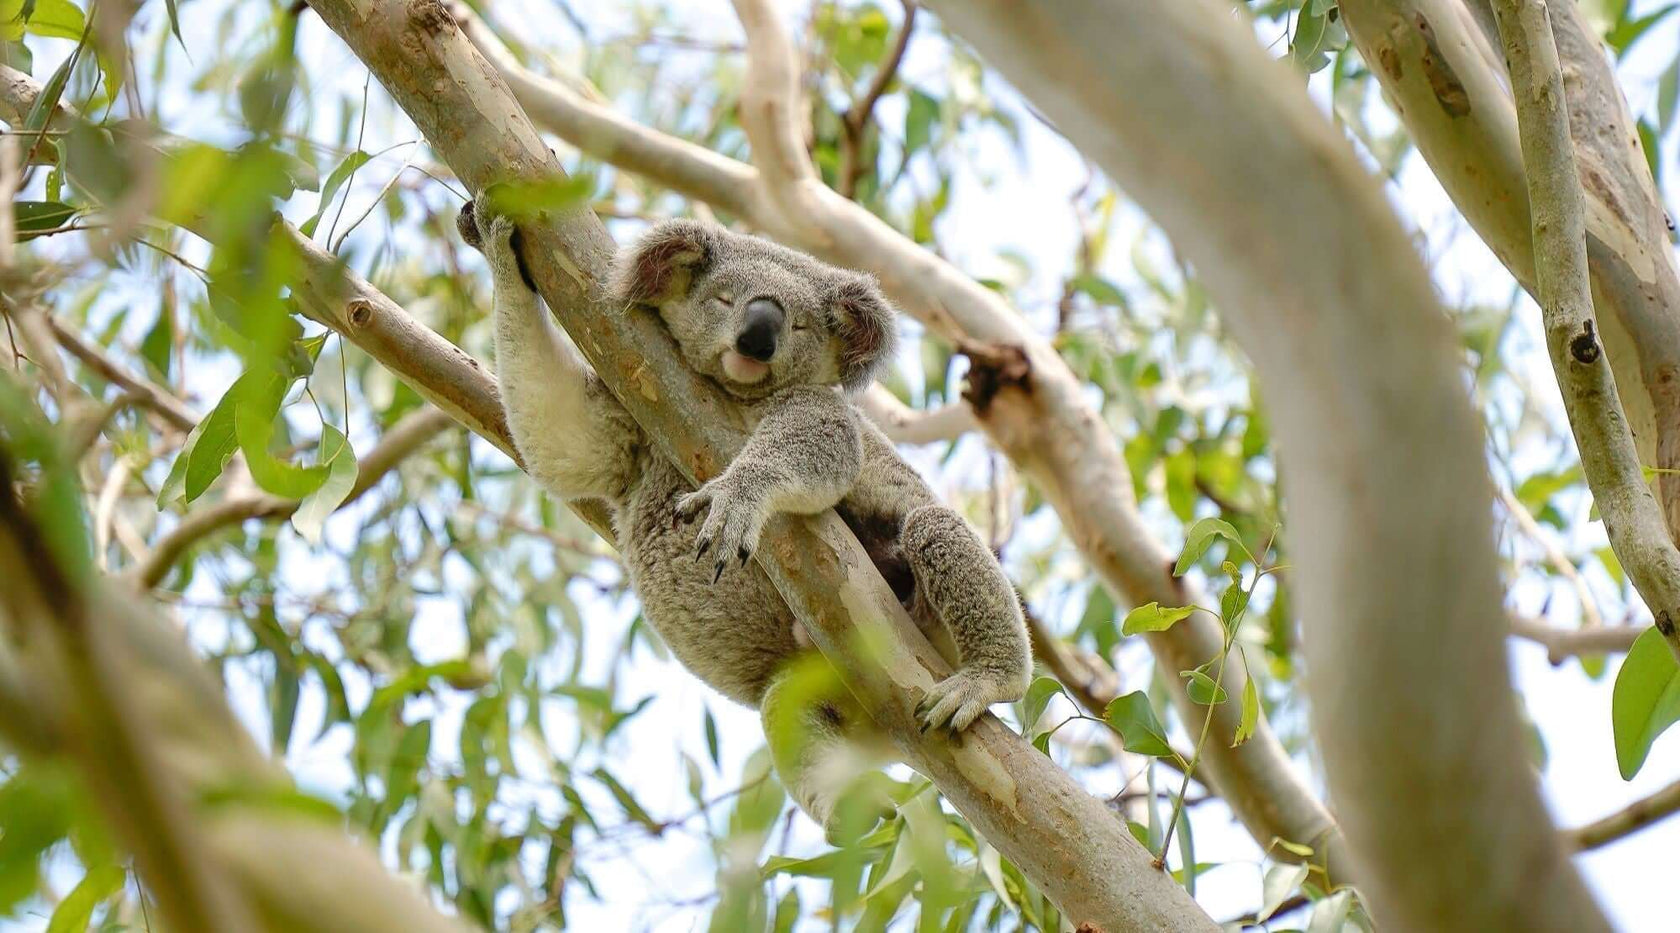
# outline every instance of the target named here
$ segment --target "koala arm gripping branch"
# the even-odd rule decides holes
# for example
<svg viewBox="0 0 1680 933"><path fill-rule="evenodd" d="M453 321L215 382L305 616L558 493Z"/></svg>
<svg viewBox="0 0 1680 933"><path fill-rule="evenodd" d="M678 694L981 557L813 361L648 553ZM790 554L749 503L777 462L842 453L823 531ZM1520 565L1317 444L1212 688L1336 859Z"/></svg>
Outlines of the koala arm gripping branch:
<svg viewBox="0 0 1680 933"><path fill-rule="evenodd" d="M616 502L625 497L642 431L603 384L573 344L548 319L536 293L530 287L517 252L520 242L514 223L506 216L490 216L481 206L476 228L483 233L481 246L493 274L496 366L510 431L529 472L550 492L564 499L596 498Z"/></svg>
<svg viewBox="0 0 1680 933"><path fill-rule="evenodd" d="M756 550L764 524L775 513L817 514L838 504L856 482L862 467L862 435L855 410L833 389L821 386L794 386L777 393L758 406L758 423L746 444L724 472L678 502L678 516L691 522L710 507L696 541L700 557L712 552L719 577L732 557L744 565Z"/></svg>

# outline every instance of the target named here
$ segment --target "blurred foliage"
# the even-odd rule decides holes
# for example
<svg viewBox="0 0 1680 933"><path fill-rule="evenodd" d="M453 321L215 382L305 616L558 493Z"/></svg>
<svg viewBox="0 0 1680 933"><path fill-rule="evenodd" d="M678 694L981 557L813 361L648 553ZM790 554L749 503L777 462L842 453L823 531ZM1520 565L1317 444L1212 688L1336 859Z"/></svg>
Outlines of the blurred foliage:
<svg viewBox="0 0 1680 933"><path fill-rule="evenodd" d="M562 928L579 911L638 928L710 918L711 929L1062 929L1066 920L919 777L898 768L885 781L897 814L836 849L793 812L769 769L753 723L688 682L640 617L610 548L485 443L453 430L422 449L344 510L358 458L422 399L370 359L299 315L288 286L297 272L273 227L279 214L476 358L489 359L488 282L451 223L464 193L334 37L297 4L239 0L153 3L98 34L73 0L6 0L0 58L43 82L47 97L6 138L26 167L12 205L17 254L2 272L11 367L64 438L97 432L66 471L99 568L123 574L186 516L259 491L304 502L290 524L250 520L196 542L159 587L256 736L395 870L421 879L441 906L490 929ZM1200 703L1240 702L1247 729L1263 708L1286 747L1310 758L1269 421L1195 273L1099 173L1064 179L1066 227L1052 234L997 228L979 202L1067 146L925 12L909 54L855 134L846 117L877 79L904 17L897 5L816 0L799 17L812 105L809 147L821 175L920 244L954 258L1049 334L1123 443L1135 495L1151 525L1186 547L1175 571L1211 581L1229 638L1217 663L1242 663L1253 677L1243 697L1226 697L1207 671L1156 671L1136 633L1174 625L1184 607L1121 606L1089 574L1041 495L973 436L914 455L943 492L989 536L1047 628L1117 672L1126 688L1099 716L1081 712L1054 678L1042 677L1012 715L1025 734L1114 806L1184 884L1258 890L1256 922L1330 930L1368 926L1351 893L1315 889L1304 867L1275 863L1230 828L1229 812L1175 772L1206 738L1166 702L1166 679L1184 677ZM486 8L532 65L586 81L635 119L740 159L748 153L735 113L744 56L726 11L660 3L516 6ZM1590 521L1580 473L1543 371L1515 366L1536 351L1517 323L1515 290L1505 279L1456 303L1468 377L1487 416L1491 465L1611 613L1633 613L1622 572ZM0 911L56 929L146 929L146 898L71 774L47 762L0 757ZM1400 186L1410 144L1339 24L1334 0L1247 2L1260 41L1289 61L1375 169ZM186 434L133 401L100 369L31 342L23 319L46 314L123 368L176 394L202 419ZM667 190L561 150L617 233L693 208ZM939 340L913 339L886 384L916 408L957 400L964 362ZM1545 611L1578 595L1534 541L1504 540L1513 597ZM1590 9L1617 55L1629 55L1677 5L1598 1ZM1653 154L1673 150L1679 59L1634 96ZM1625 716L1638 760L1674 708L1660 651L1641 707ZM1446 230L1420 230L1445 283L1464 281ZM81 116L49 125L52 101L72 105ZM1267 918L1302 890L1306 907Z"/></svg>

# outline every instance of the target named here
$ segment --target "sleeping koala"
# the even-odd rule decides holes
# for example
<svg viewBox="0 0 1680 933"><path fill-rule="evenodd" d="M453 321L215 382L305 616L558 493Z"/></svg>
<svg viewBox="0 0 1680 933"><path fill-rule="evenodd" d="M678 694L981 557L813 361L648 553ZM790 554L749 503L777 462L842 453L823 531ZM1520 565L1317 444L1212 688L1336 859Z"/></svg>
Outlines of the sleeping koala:
<svg viewBox="0 0 1680 933"><path fill-rule="evenodd" d="M836 268L760 239L687 219L661 223L617 257L610 287L617 300L658 313L688 365L740 401L753 425L751 437L724 472L696 489L654 446L540 305L523 266L513 221L467 205L460 219L462 234L484 250L494 275L496 361L511 432L529 471L550 493L566 499L596 498L608 503L624 562L647 618L681 662L716 691L761 710L777 771L797 804L833 834L836 802L857 748L880 746L876 728L842 689L816 697L790 673L813 652L798 622L752 557L767 519L779 512L813 515L832 507L870 545L871 556L924 632L957 668L932 688L917 708L923 728L965 729L994 703L1021 699L1031 676L1028 639L1016 594L995 559L963 519L945 506L843 394L867 387L894 347L893 313L869 276Z"/></svg>

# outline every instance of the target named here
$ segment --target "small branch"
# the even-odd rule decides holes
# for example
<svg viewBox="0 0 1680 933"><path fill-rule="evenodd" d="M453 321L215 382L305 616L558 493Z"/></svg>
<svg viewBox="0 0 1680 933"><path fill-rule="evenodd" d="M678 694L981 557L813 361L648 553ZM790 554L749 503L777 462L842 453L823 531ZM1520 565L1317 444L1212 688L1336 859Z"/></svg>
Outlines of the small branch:
<svg viewBox="0 0 1680 933"><path fill-rule="evenodd" d="M55 339L68 352L108 381L132 394L138 402L159 415L172 427L186 433L198 424L199 418L172 392L141 376L131 373L113 360L106 352L87 341L54 316L48 316L47 322Z"/></svg>
<svg viewBox="0 0 1680 933"><path fill-rule="evenodd" d="M155 544L143 560L129 571L129 575L141 588L150 589L159 584L182 554L198 542L222 529L253 518L278 520L288 518L300 507L300 500L264 494L235 497L189 511L175 527ZM358 463L357 481L339 509L353 502L376 484L404 459L455 422L446 412L430 407L408 414L383 435L380 441Z"/></svg>
<svg viewBox="0 0 1680 933"><path fill-rule="evenodd" d="M1550 565L1576 589L1582 613L1582 629L1600 628L1605 624L1596 599L1572 560L1550 538L1526 508L1509 489L1501 486L1499 492L1501 502L1512 519L1526 537L1539 547Z"/></svg>
<svg viewBox="0 0 1680 933"><path fill-rule="evenodd" d="M914 0L904 0L903 20L893 46L884 60L878 67L865 93L853 103L841 117L842 133L837 193L848 199L854 198L857 183L863 172L862 153L865 133L873 116L874 108L897 74L907 50L913 30L918 8Z"/></svg>
<svg viewBox="0 0 1680 933"><path fill-rule="evenodd" d="M1643 630L1643 626L1605 626L1573 630L1557 628L1538 621L1516 617L1511 617L1511 635L1538 643L1547 649L1549 661L1555 666L1563 664L1569 657L1597 654L1626 653Z"/></svg>
<svg viewBox="0 0 1680 933"><path fill-rule="evenodd" d="M979 427L970 405L965 402L950 403L934 409L917 410L906 405L884 387L876 384L858 399L859 406L878 427L895 443L924 444L955 440L962 435Z"/></svg>
<svg viewBox="0 0 1680 933"><path fill-rule="evenodd" d="M1661 510L1645 479L1606 355L1596 328L1588 270L1584 209L1562 73L1545 0L1499 0L1494 5L1510 71L1529 190L1539 291L1548 348L1590 489L1602 515L1611 546L1650 609L1673 654L1680 659L1680 552L1670 537Z"/></svg>
<svg viewBox="0 0 1680 933"><path fill-rule="evenodd" d="M1680 810L1680 780L1647 797L1643 798L1599 820L1564 832L1565 843L1573 850L1579 852L1598 848L1639 831Z"/></svg>

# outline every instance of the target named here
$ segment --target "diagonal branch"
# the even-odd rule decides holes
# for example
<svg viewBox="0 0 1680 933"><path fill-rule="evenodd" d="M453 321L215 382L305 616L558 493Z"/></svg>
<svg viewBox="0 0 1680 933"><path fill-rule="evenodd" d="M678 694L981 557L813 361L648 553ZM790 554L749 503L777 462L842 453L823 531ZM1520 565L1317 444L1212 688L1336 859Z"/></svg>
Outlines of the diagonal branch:
<svg viewBox="0 0 1680 933"><path fill-rule="evenodd" d="M1609 365L1598 336L1588 276L1585 215L1561 67L1546 0L1496 0L1494 7L1510 71L1528 185L1539 295L1548 348L1590 490L1601 513L1612 548L1655 617L1655 624L1680 660L1680 554L1668 532L1655 496L1646 484Z"/></svg>
<svg viewBox="0 0 1680 933"><path fill-rule="evenodd" d="M962 435L979 427L972 408L967 403L949 403L936 408L922 410L914 409L906 405L884 387L876 384L859 399L859 406L870 418L894 443L923 444L954 440Z"/></svg>
<svg viewBox="0 0 1680 933"><path fill-rule="evenodd" d="M1168 573L1173 557L1151 533L1131 498L1132 482L1118 443L1065 361L1000 296L855 203L812 180L801 185L809 195L798 210L782 210L758 170L638 124L522 67L475 19L466 16L464 30L508 82L531 118L589 154L735 215L782 242L839 265L871 271L899 307L971 356L970 383L985 385L970 403L980 424L999 447L1046 493L1074 544L1118 599L1166 605L1208 604L1205 593ZM1239 747L1212 742L1202 757L1214 785L1263 848L1279 838L1327 850L1331 877L1341 877L1346 865L1334 821L1297 772L1263 717L1251 739ZM1161 668L1174 671L1196 668L1217 655L1224 635L1213 618L1199 613L1166 631L1146 636ZM1240 723L1236 704L1221 704L1214 713L1214 732L1231 736ZM1199 719L1204 714L1175 680L1171 694L1182 716ZM1246 676L1240 665L1227 665L1222 683L1230 695L1241 696Z"/></svg>
<svg viewBox="0 0 1680 933"><path fill-rule="evenodd" d="M1662 819L1680 811L1680 780L1649 796L1641 799L1614 813L1588 824L1566 831L1565 836L1574 851L1591 850L1611 843L1647 827Z"/></svg>
<svg viewBox="0 0 1680 933"><path fill-rule="evenodd" d="M832 512L810 519L782 517L767 529L765 546L755 556L821 651L913 766L931 778L945 796L1060 906L1064 912L1111 929L1212 930L1212 923L1172 879L1151 866L1149 857L1098 801L995 718L985 717L957 744L918 731L912 707L943 667L845 525ZM683 365L660 321L613 305L603 286L614 247L596 216L581 210L522 225L527 264L537 288L597 373L672 463L693 480L716 475L744 440L739 414L718 388ZM503 85L483 62L438 0L314 0L314 9L376 76L464 183L477 192L499 181L561 178L557 161Z"/></svg>

